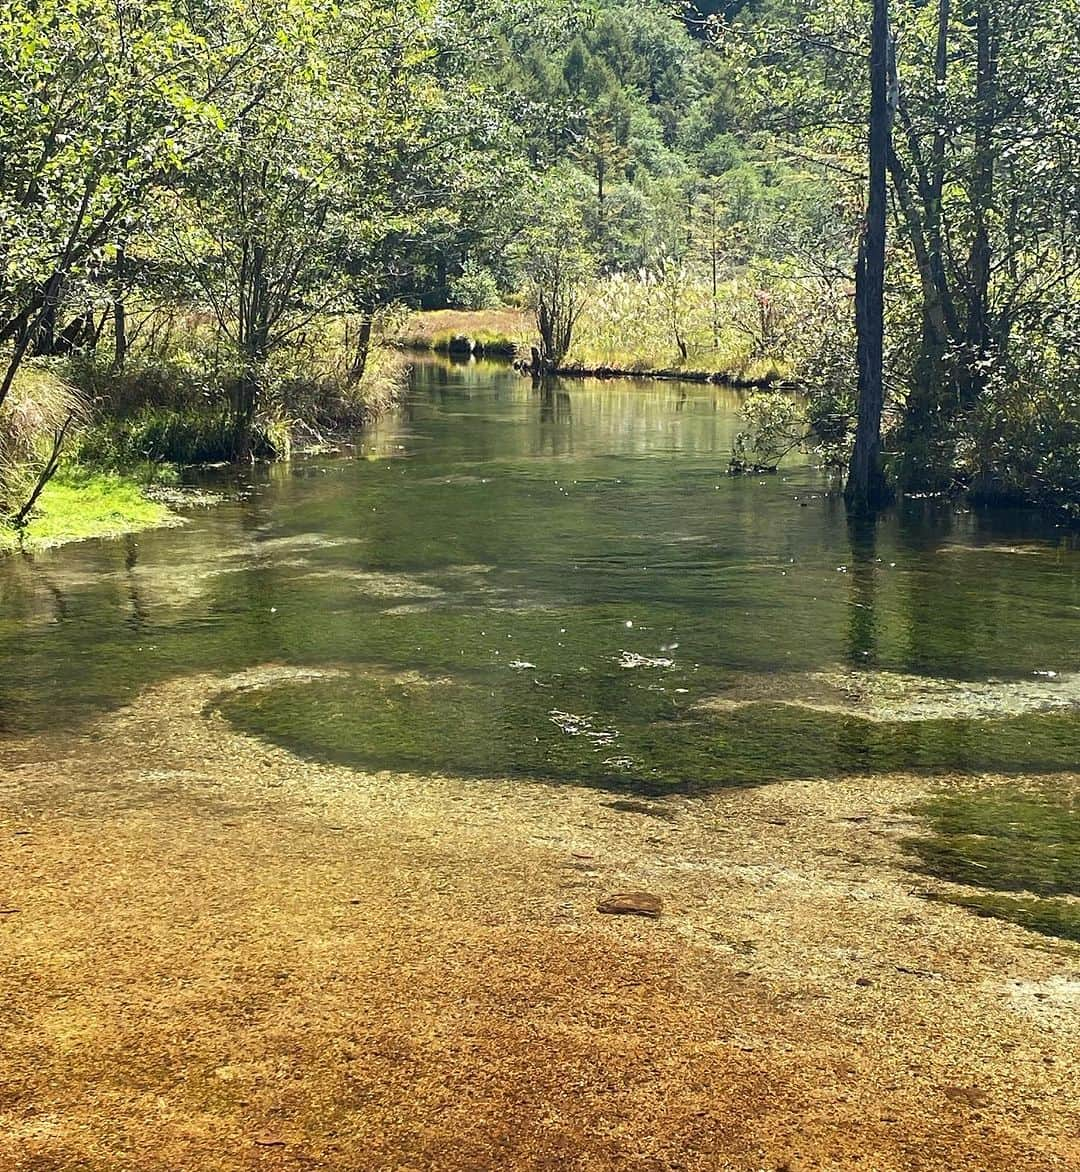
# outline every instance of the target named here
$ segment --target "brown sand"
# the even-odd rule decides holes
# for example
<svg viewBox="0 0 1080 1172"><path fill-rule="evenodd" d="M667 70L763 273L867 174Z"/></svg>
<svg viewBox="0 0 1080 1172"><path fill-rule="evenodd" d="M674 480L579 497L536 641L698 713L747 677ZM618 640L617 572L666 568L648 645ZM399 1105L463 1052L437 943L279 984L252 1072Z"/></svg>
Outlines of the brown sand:
<svg viewBox="0 0 1080 1172"><path fill-rule="evenodd" d="M549 1170L649 1172L714 1169L1080 1169L1080 950L919 898L928 881L908 871L897 841L915 826L904 812L930 785L914 777L795 783L643 805L671 816L615 809L602 791L514 782L369 775L309 764L237 734L202 708L221 687L273 676L270 669L233 680L187 679L160 686L76 738L43 738L6 749L0 764L0 1161L3 1172L290 1170ZM597 915L597 900L618 891L649 891L664 897L660 920Z"/></svg>

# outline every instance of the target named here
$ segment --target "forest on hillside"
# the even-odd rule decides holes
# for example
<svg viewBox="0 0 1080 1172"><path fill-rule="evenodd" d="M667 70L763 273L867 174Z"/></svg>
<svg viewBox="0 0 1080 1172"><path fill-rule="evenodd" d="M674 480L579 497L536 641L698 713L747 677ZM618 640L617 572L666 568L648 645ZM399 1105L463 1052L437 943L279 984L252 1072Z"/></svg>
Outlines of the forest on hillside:
<svg viewBox="0 0 1080 1172"><path fill-rule="evenodd" d="M885 231L880 469L891 492L946 493L963 489L984 500L1034 503L1076 514L1080 487L1080 3L963 0L722 0L694 5L616 0L11 0L0 14L0 506L17 527L31 515L44 482L68 465L114 468L284 454L296 436L319 437L362 422L401 380L395 347L409 314L450 307L480 314L514 306L529 314L540 364L701 371L799 390L751 395L735 461L747 469L773 468L789 449L810 446L840 469L849 463L861 384L855 296L875 201L866 143L877 102L881 214Z"/></svg>

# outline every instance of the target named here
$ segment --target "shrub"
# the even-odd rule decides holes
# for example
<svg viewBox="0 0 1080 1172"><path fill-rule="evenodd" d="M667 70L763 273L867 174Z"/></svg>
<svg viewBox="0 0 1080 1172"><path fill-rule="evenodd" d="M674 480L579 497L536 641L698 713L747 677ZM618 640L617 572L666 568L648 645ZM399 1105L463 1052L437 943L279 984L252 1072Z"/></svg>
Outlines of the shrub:
<svg viewBox="0 0 1080 1172"><path fill-rule="evenodd" d="M807 423L801 407L792 396L783 393L767 392L749 395L743 407L743 413L747 426L735 438L729 470L734 474L755 473L775 471L782 458L800 446L807 439Z"/></svg>
<svg viewBox="0 0 1080 1172"><path fill-rule="evenodd" d="M496 278L489 269L470 259L465 262L462 273L448 283L451 301L455 307L467 310L478 310L494 308L499 304L499 292Z"/></svg>

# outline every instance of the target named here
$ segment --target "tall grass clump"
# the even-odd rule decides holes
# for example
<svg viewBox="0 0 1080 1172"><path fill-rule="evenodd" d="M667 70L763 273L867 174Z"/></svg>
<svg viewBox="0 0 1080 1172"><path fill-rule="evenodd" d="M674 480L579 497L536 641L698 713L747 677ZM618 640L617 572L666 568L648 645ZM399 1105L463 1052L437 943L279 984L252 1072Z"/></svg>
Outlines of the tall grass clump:
<svg viewBox="0 0 1080 1172"><path fill-rule="evenodd" d="M394 343L394 323L377 321L369 338L360 364L356 359L355 346L350 344L350 331L336 324L311 332L272 368L273 381L267 399L276 420L294 440L302 444L321 444L336 436L357 431L401 399L407 386L408 364Z"/></svg>
<svg viewBox="0 0 1080 1172"><path fill-rule="evenodd" d="M695 270L671 259L636 273L613 273L594 283L578 321L567 365L636 371L677 370L704 372L739 380L770 382L796 375L797 342L816 314L816 291L781 271L732 273L714 286Z"/></svg>
<svg viewBox="0 0 1080 1172"><path fill-rule="evenodd" d="M0 517L19 526L24 522L40 491L57 470L65 446L75 431L84 425L90 413L87 401L77 388L62 378L49 364L26 364L20 371L11 392L0 409Z"/></svg>
<svg viewBox="0 0 1080 1172"><path fill-rule="evenodd" d="M366 330L336 318L313 323L287 347L274 354L260 372L261 386L254 416L240 427L240 366L234 354L208 327L184 333L172 329L153 332L147 344L134 346L119 369L107 354L89 353L72 358L67 369L93 406L93 421L80 438L78 453L83 462L100 467L124 469L154 461L188 465L227 462L242 458L286 459L295 443L312 445L363 426L400 396L404 380L402 358L390 343L391 321L382 314Z"/></svg>

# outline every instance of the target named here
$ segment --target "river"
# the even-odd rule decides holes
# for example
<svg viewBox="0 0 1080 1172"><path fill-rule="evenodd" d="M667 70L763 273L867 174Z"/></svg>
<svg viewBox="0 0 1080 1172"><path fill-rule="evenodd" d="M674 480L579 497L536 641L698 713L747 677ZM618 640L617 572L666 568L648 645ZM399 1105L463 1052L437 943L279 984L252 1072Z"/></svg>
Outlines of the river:
<svg viewBox="0 0 1080 1172"><path fill-rule="evenodd" d="M659 792L883 770L1042 770L1071 767L1079 757L1073 674L1080 660L1080 554L1073 539L1030 514L978 514L947 503L909 502L870 532L852 532L823 472L804 457L774 476L730 477L726 467L739 421L737 391L672 383L564 382L541 391L503 366L421 362L404 407L371 429L354 457L306 457L250 474L206 473L199 480L227 490L227 503L192 515L187 525L109 542L89 542L0 564L0 732L67 731L164 677L271 663L331 670L224 700L223 711L240 726L305 754L358 766L537 778Z"/></svg>

